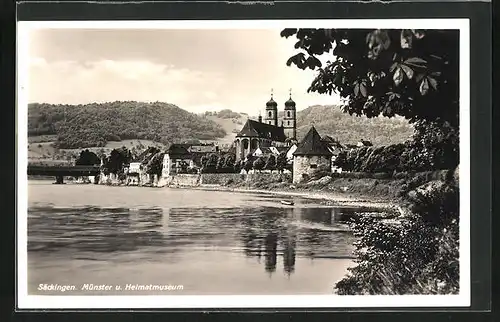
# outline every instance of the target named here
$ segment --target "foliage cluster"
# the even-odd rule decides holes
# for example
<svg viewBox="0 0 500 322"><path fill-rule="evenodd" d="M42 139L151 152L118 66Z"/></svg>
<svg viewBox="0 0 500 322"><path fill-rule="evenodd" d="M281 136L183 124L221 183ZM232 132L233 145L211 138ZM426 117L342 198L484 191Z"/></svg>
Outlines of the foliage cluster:
<svg viewBox="0 0 500 322"><path fill-rule="evenodd" d="M102 172L106 175L113 174L118 175L122 175L124 172L124 167L129 164L132 159L132 153L125 147L120 148L112 150L109 156L102 156L102 164L101 168Z"/></svg>
<svg viewBox="0 0 500 322"><path fill-rule="evenodd" d="M240 117L240 114L229 109L224 109L218 112L214 112L213 115L223 119L236 119Z"/></svg>
<svg viewBox="0 0 500 322"><path fill-rule="evenodd" d="M206 155L201 158L201 167L202 165L201 173L232 173L239 172L236 162L236 156L232 153L221 154L215 153L210 154Z"/></svg>
<svg viewBox="0 0 500 322"><path fill-rule="evenodd" d="M335 165L346 171L367 172L387 172L391 173L395 171L399 172L408 171L431 171L437 169L453 169L459 164L458 137L458 132L455 128L444 125L439 126L432 122L418 121L415 125L415 132L413 138L405 143L386 146L374 147L364 147L342 151L335 161Z"/></svg>
<svg viewBox="0 0 500 322"><path fill-rule="evenodd" d="M423 120L438 122L445 121L458 128L459 80L459 32L451 30L369 29L284 29L280 35L287 38L295 35L297 39L295 46L300 52L289 58L286 65L294 65L301 69L309 68L319 72L307 91L330 94L337 93L347 101L343 109L351 115L364 115L368 117L384 116L389 117L400 115L413 122ZM325 53L331 54L332 59L324 65L317 57Z"/></svg>
<svg viewBox="0 0 500 322"><path fill-rule="evenodd" d="M181 142L197 139L213 139L224 137L226 133L222 127L213 121L188 112L174 105L160 102L150 103L132 102L134 101L122 102L118 101L110 103L79 105L30 104L28 108L28 135L32 136L39 135L57 135L56 147L61 148L82 148L100 146L105 146L108 141L119 141L127 139L144 139L164 143Z"/></svg>
<svg viewBox="0 0 500 322"><path fill-rule="evenodd" d="M95 153L90 151L87 149L81 151L79 157L75 160L75 165L100 165L101 161L101 160Z"/></svg>
<svg viewBox="0 0 500 322"><path fill-rule="evenodd" d="M160 151L157 148L157 150L152 153L154 153L151 158L150 158L145 159L144 163L146 163L146 173L152 176L157 175L155 176L160 177L162 173L163 166L163 162L165 153Z"/></svg>
<svg viewBox="0 0 500 322"><path fill-rule="evenodd" d="M285 152L281 152L278 156L272 154L264 155L257 157L250 155L247 156L245 161L241 161L240 169L243 169L248 172L252 169L256 171L268 170L272 171L277 170L281 173L287 168L287 158Z"/></svg>
<svg viewBox="0 0 500 322"><path fill-rule="evenodd" d="M337 93L345 100L343 111L353 115L371 118L381 116L389 117L402 116L415 125L415 133L411 142L374 148L364 148L341 154L336 162L345 169L361 171L429 170L440 168L453 168L458 164L459 92L459 32L454 30L374 29L284 29L281 33L282 37L296 36L295 48L301 51L289 58L286 65L294 65L301 69L309 68L319 72L307 91L330 94ZM335 285L339 294L442 294L458 292L458 215L458 182L436 181L414 191L410 215L393 224L367 218L361 218L354 222L354 230L359 239L356 246L357 266L350 269L350 274ZM317 57L325 53L330 54L332 59L324 65Z"/></svg>
<svg viewBox="0 0 500 322"><path fill-rule="evenodd" d="M428 184L426 189L420 189L413 201L410 214L397 223L388 223L373 218L365 217L355 218L352 224L358 240L356 244L356 261L358 265L350 269L350 274L336 284L337 293L346 295L361 294L456 294L459 289L459 269L458 252L459 214L458 210L459 192L455 185L438 181L433 181Z"/></svg>

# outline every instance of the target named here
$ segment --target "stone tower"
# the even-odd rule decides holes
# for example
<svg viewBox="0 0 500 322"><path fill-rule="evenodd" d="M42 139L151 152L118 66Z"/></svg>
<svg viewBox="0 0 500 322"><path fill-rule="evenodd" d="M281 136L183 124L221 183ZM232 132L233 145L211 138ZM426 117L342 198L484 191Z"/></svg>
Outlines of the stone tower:
<svg viewBox="0 0 500 322"><path fill-rule="evenodd" d="M275 126L278 126L278 115L277 104L273 99L273 94L271 91L271 98L266 104L266 108L265 123L268 124Z"/></svg>
<svg viewBox="0 0 500 322"><path fill-rule="evenodd" d="M283 122L284 131L287 138L294 140L296 140L296 103L292 100L291 95L291 89L290 92L290 99L285 102L285 106Z"/></svg>

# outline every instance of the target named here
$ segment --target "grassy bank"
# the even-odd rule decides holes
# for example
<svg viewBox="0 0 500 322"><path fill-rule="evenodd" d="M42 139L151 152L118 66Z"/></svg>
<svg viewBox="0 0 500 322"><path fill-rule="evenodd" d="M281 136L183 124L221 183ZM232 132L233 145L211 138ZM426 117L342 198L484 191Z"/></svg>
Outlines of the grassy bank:
<svg viewBox="0 0 500 322"><path fill-rule="evenodd" d="M262 175L255 175L246 179L230 180L219 186L207 186L201 187L207 189L215 189L239 191L256 191L270 193L277 193L285 195L300 195L302 196L341 202L357 201L362 202L367 202L379 204L396 204L403 201L401 197L404 188L408 186L408 179L385 179L363 178L348 178L329 176L303 183L297 184L292 184L290 175Z"/></svg>

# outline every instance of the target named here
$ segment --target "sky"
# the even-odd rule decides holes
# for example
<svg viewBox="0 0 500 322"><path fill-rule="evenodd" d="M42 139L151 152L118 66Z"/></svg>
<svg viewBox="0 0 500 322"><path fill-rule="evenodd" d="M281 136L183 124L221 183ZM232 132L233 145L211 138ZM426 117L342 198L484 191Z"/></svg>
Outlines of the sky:
<svg viewBox="0 0 500 322"><path fill-rule="evenodd" d="M272 90L279 109L283 109L290 90L299 110L315 105L339 104L339 97L306 92L316 73L310 70L301 70L293 66L286 66L287 59L296 53L294 38L281 38L279 29L182 30L171 29L50 29L32 29L29 34L29 82L28 101L41 103L84 104L94 102L124 101L167 102L194 113L226 109L255 115L264 109ZM325 55L321 60L326 62L329 57Z"/></svg>

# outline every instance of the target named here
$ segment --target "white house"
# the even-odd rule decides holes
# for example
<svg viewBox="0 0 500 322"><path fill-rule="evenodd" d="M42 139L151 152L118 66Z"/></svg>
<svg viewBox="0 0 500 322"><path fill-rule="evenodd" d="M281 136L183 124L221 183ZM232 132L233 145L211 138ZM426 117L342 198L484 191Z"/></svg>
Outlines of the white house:
<svg viewBox="0 0 500 322"><path fill-rule="evenodd" d="M139 174L141 171L141 162L131 162L128 169L128 173L130 174L135 173Z"/></svg>
<svg viewBox="0 0 500 322"><path fill-rule="evenodd" d="M162 177L166 177L170 175L174 175L181 172L184 164L186 168L189 167L194 167L194 162L192 154L184 147L181 145L172 144L168 149L164 155L162 173Z"/></svg>
<svg viewBox="0 0 500 322"><path fill-rule="evenodd" d="M297 149L297 144L293 144L288 150L286 154L287 159L288 161L292 161L294 157L294 153Z"/></svg>

